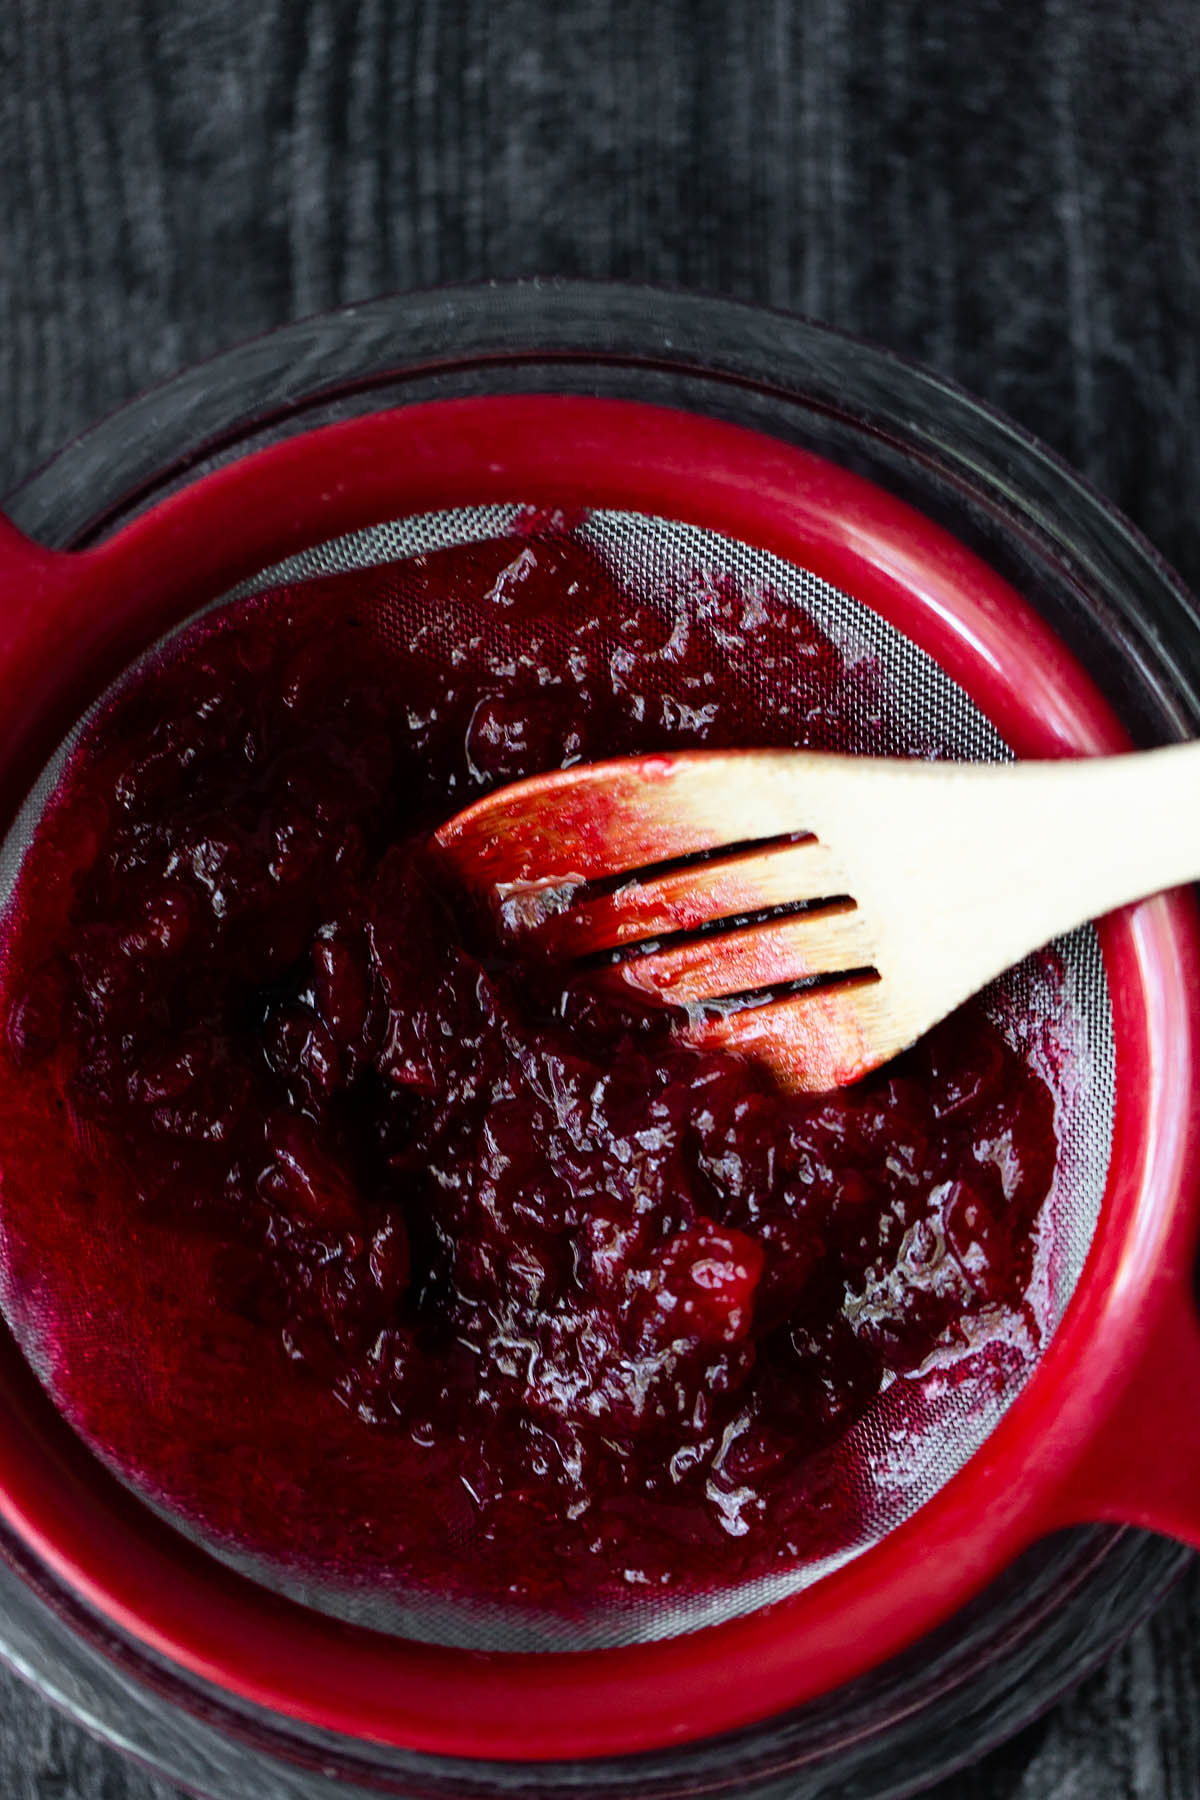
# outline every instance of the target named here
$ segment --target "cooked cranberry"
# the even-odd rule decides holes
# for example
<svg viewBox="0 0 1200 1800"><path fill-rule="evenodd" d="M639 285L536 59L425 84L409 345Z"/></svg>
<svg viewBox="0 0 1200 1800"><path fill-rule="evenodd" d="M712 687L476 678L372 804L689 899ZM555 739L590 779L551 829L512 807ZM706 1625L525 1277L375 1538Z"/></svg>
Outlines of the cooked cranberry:
<svg viewBox="0 0 1200 1800"><path fill-rule="evenodd" d="M266 1131L267 1149L272 1158L260 1177L259 1191L263 1198L288 1216L299 1221L337 1230L356 1225L360 1217L360 1202L353 1185L341 1164L320 1141L314 1126L303 1117L289 1115L269 1120Z"/></svg>
<svg viewBox="0 0 1200 1800"><path fill-rule="evenodd" d="M963 1060L961 1047L950 1041L935 1042L930 1059L930 1068L933 1081L932 1097L934 1114L939 1119L949 1118L969 1107L977 1105L1004 1087L1004 1065L1003 1044L997 1036L982 1035L973 1048L973 1053Z"/></svg>
<svg viewBox="0 0 1200 1800"><path fill-rule="evenodd" d="M41 964L32 974L10 1003L7 1020L8 1042L19 1067L27 1068L51 1056L59 1045L69 984L67 968L60 958L55 957Z"/></svg>
<svg viewBox="0 0 1200 1800"><path fill-rule="evenodd" d="M314 981L318 1007L334 1042L350 1052L361 1044L366 1026L370 992L366 945L360 933L340 931L335 927L326 927L319 932L313 944Z"/></svg>
<svg viewBox="0 0 1200 1800"><path fill-rule="evenodd" d="M49 808L46 823L50 827L39 858L44 873L57 884L69 886L92 869L105 846L109 823L109 807L101 797L86 791L75 793L60 793Z"/></svg>
<svg viewBox="0 0 1200 1800"><path fill-rule="evenodd" d="M281 1009L269 1019L264 1031L263 1046L268 1063L287 1082L296 1106L305 1103L318 1111L326 1099L343 1084L341 1055L330 1031L317 1014L309 1008L296 1004Z"/></svg>
<svg viewBox="0 0 1200 1800"><path fill-rule="evenodd" d="M530 767L542 768L579 761L581 742L570 694L563 688L540 687L524 694L488 695L479 701L470 721L465 744L466 760L473 779L490 787L517 779Z"/></svg>
<svg viewBox="0 0 1200 1800"><path fill-rule="evenodd" d="M133 1024L141 1014L146 991L139 959L131 953L121 934L106 923L87 926L77 934L70 954L75 973L75 986L85 1009L103 1028L114 1034L121 1028Z"/></svg>
<svg viewBox="0 0 1200 1800"><path fill-rule="evenodd" d="M781 1321L796 1314L814 1273L826 1263L830 1248L809 1219L783 1210L761 1215L755 1224L756 1237L764 1256L764 1267L755 1301L755 1323L764 1330L777 1320Z"/></svg>
<svg viewBox="0 0 1200 1800"><path fill-rule="evenodd" d="M946 1237L955 1258L968 1280L985 1295L995 1291L1002 1298L1009 1252L1005 1196L994 1166L985 1164L970 1182L956 1181L950 1185L943 1201L943 1215Z"/></svg>
<svg viewBox="0 0 1200 1800"><path fill-rule="evenodd" d="M402 1217L397 1213L392 1213L377 1227L371 1239L369 1249L369 1272L381 1299L389 1309L400 1301L408 1284L411 1266L411 1256L408 1236Z"/></svg>
<svg viewBox="0 0 1200 1800"><path fill-rule="evenodd" d="M196 926L198 909L194 893L179 883L164 884L148 892L141 900L136 921L122 939L122 947L130 956L176 955L182 950Z"/></svg>
<svg viewBox="0 0 1200 1800"><path fill-rule="evenodd" d="M156 1106L163 1102L176 1100L194 1086L199 1076L207 1071L208 1060L203 1044L172 1046L153 1056L131 1071L128 1086L130 1099L136 1104Z"/></svg>
<svg viewBox="0 0 1200 1800"><path fill-rule="evenodd" d="M140 810L158 801L177 788L196 762L205 744L205 733L197 720L168 719L159 722L146 742L137 746L133 756L116 778L114 790L118 803L128 811Z"/></svg>
<svg viewBox="0 0 1200 1800"><path fill-rule="evenodd" d="M748 1335L753 1321L756 1292L765 1263L762 1243L740 1232L720 1228L705 1220L692 1229L679 1232L664 1245L655 1259L643 1308L644 1330L654 1341L712 1345L736 1344Z"/></svg>
<svg viewBox="0 0 1200 1800"><path fill-rule="evenodd" d="M598 1196L593 1199L580 1223L576 1249L576 1266L589 1289L600 1295L611 1294L619 1301L628 1291L630 1270L641 1268L648 1249L647 1239L650 1222L644 1216L615 1216L603 1210L605 1197Z"/></svg>

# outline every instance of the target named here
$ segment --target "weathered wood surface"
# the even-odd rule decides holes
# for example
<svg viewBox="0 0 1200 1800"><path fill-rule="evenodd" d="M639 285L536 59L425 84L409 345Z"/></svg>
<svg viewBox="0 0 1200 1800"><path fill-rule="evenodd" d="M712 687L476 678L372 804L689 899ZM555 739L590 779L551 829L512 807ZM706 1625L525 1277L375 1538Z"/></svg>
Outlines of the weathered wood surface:
<svg viewBox="0 0 1200 1800"><path fill-rule="evenodd" d="M1196 587L1200 573L1200 10L1185 0L819 0L357 0L7 0L0 8L0 493L85 424L181 365L294 316L389 289L490 275L557 273L663 280L789 306L873 337L947 371L1045 438L1126 509ZM1192 1577L1104 1670L1024 1736L939 1791L945 1800L1194 1800L1200 1793L1200 1578ZM168 1790L94 1745L12 1677L0 1676L0 1792L9 1800L161 1800Z"/></svg>

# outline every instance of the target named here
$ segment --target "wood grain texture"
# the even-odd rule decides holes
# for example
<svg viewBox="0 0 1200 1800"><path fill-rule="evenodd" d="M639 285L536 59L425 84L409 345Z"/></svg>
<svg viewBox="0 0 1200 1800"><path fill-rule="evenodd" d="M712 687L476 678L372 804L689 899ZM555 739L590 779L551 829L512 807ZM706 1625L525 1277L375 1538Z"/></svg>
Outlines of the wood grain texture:
<svg viewBox="0 0 1200 1800"><path fill-rule="evenodd" d="M0 492L88 422L176 367L299 314L384 290L488 275L577 274L669 281L800 309L924 359L1009 411L1112 495L1192 582L1200 582L1200 13L1185 0L659 0L411 0L4 0L0 35ZM1116 1659L1046 1720L939 1791L939 1800L1190 1800L1200 1793L1200 1577L1192 1577ZM168 1791L55 1719L20 1682L0 1676L0 1792L9 1800L149 1800Z"/></svg>

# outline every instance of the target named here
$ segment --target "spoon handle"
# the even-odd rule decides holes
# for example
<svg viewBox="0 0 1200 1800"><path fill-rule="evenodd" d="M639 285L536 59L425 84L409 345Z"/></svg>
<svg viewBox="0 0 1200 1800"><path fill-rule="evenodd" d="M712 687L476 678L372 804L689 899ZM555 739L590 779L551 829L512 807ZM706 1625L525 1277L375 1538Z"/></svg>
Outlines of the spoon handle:
<svg viewBox="0 0 1200 1800"><path fill-rule="evenodd" d="M1200 878L1200 742L1115 757L1007 765L915 765L903 797L899 777L889 807L873 801L878 867L888 887L872 900L886 934L904 932L908 946L925 946L924 954L906 959L921 979L913 999L925 1013L922 1028L1051 938L1135 900Z"/></svg>
<svg viewBox="0 0 1200 1800"><path fill-rule="evenodd" d="M1200 879L1200 743L1188 743L1111 758L1013 765L996 776L994 803L980 810L972 831L964 829L963 850L975 849L1036 880L1035 888L1020 897L1020 905L1036 923L1037 941L1084 920L1159 891Z"/></svg>

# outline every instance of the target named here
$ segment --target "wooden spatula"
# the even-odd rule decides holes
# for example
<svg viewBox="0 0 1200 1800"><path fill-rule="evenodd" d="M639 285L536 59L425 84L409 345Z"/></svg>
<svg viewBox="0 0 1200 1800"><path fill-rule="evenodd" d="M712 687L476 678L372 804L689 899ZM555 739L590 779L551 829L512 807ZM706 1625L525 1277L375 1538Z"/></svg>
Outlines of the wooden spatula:
<svg viewBox="0 0 1200 1800"><path fill-rule="evenodd" d="M987 982L1056 935L1112 908L1200 876L1200 743L1111 758L1004 765L926 763L780 751L684 752L581 766L512 784L461 812L434 839L463 884L498 911L510 936L568 963L619 950L620 958L601 976L680 1008L678 1028L696 1046L728 1048L766 1060L790 1089L819 1090L851 1081L903 1049Z"/></svg>

